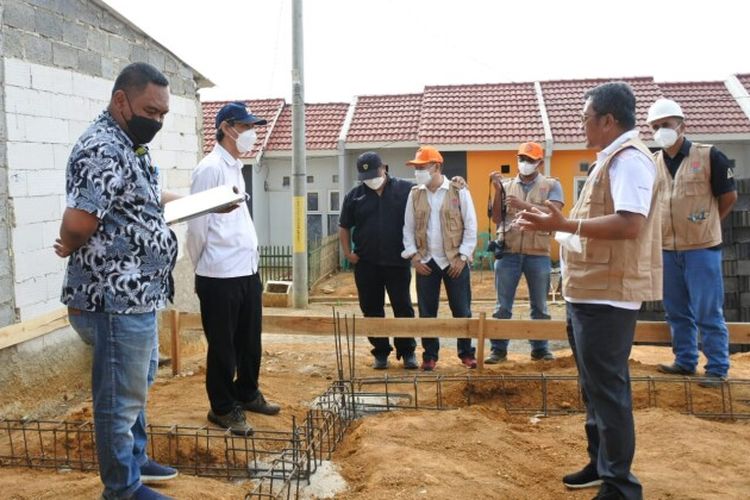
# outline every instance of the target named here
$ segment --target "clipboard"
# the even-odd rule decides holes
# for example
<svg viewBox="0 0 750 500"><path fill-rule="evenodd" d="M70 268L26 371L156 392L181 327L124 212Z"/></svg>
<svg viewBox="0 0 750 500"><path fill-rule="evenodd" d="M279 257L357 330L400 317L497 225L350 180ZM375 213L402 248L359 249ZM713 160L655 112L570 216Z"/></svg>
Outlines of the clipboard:
<svg viewBox="0 0 750 500"><path fill-rule="evenodd" d="M236 188L230 185L223 185L190 195L178 199L165 204L164 209L164 217L167 224L170 225L177 223L182 222L238 204L246 199L245 193L239 193Z"/></svg>

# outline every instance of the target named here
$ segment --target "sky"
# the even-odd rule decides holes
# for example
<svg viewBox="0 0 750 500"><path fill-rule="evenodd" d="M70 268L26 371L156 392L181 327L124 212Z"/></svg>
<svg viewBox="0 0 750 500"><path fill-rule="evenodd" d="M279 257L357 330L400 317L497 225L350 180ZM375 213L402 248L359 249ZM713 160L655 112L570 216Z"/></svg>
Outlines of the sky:
<svg viewBox="0 0 750 500"><path fill-rule="evenodd" d="M427 85L471 84L562 79L652 76L657 82L723 80L735 73L750 73L750 44L746 14L741 12L741 2L724 0L703 1L643 0L618 1L560 0L311 0L303 1L305 102L351 102L356 95L418 93ZM215 87L200 91L201 100L284 98L291 103L292 40L291 35L291 0L103 0L214 83Z"/></svg>

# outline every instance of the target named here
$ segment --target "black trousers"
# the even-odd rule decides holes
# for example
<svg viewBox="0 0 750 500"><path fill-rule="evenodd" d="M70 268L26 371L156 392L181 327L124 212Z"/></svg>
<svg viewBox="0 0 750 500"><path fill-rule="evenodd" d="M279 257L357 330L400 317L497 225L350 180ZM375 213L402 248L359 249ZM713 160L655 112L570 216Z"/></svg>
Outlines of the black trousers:
<svg viewBox="0 0 750 500"><path fill-rule="evenodd" d="M411 267L383 266L360 260L354 267L354 277L357 288L360 308L364 317L385 317L385 291L390 299L394 317L407 317L411 318L415 316L409 291L411 278ZM375 356L388 356L393 349L387 337L367 337L373 347L371 353ZM397 359L407 354L413 353L416 347L415 338L395 337L394 341Z"/></svg>
<svg viewBox="0 0 750 500"><path fill-rule="evenodd" d="M262 286L259 274L233 278L213 278L196 276L196 290L199 297L203 328L208 342L206 374L206 388L212 411L219 415L226 415L240 402L253 400L258 392L258 381L262 351L261 344L262 314Z"/></svg>
<svg viewBox="0 0 750 500"><path fill-rule="evenodd" d="M567 330L570 344L575 358L587 413L585 426L590 463L596 466L599 476L616 489L627 499L639 500L643 498L642 486L630 470L635 450L635 433L632 406L632 396L628 360L631 352L638 311L597 304L578 304L567 302Z"/></svg>

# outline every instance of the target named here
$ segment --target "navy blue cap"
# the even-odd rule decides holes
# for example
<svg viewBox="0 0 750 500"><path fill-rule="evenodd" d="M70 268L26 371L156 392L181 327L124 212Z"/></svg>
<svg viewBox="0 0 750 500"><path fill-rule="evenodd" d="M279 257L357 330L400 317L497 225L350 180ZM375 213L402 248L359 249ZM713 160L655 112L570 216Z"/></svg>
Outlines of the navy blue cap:
<svg viewBox="0 0 750 500"><path fill-rule="evenodd" d="M378 170L383 164L379 155L374 152L365 152L358 157L356 165L358 172L358 180L361 181L378 177Z"/></svg>
<svg viewBox="0 0 750 500"><path fill-rule="evenodd" d="M220 109L215 118L215 126L218 130L222 122L227 121L257 125L263 125L267 124L267 120L258 117L249 112L244 103L240 102L233 102L227 104Z"/></svg>

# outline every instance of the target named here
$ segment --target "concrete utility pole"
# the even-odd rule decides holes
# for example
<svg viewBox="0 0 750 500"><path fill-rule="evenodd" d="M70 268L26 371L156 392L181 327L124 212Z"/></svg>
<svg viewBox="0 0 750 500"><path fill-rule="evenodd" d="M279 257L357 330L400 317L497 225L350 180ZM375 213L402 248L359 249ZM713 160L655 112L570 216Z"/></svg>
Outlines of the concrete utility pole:
<svg viewBox="0 0 750 500"><path fill-rule="evenodd" d="M308 308L308 282L307 237L306 225L307 219L306 196L305 108L304 99L304 70L302 0L292 0L292 28L293 46L292 79L292 163L293 170L292 183L293 194L292 207L293 219L292 223L293 259L293 299L295 308Z"/></svg>

